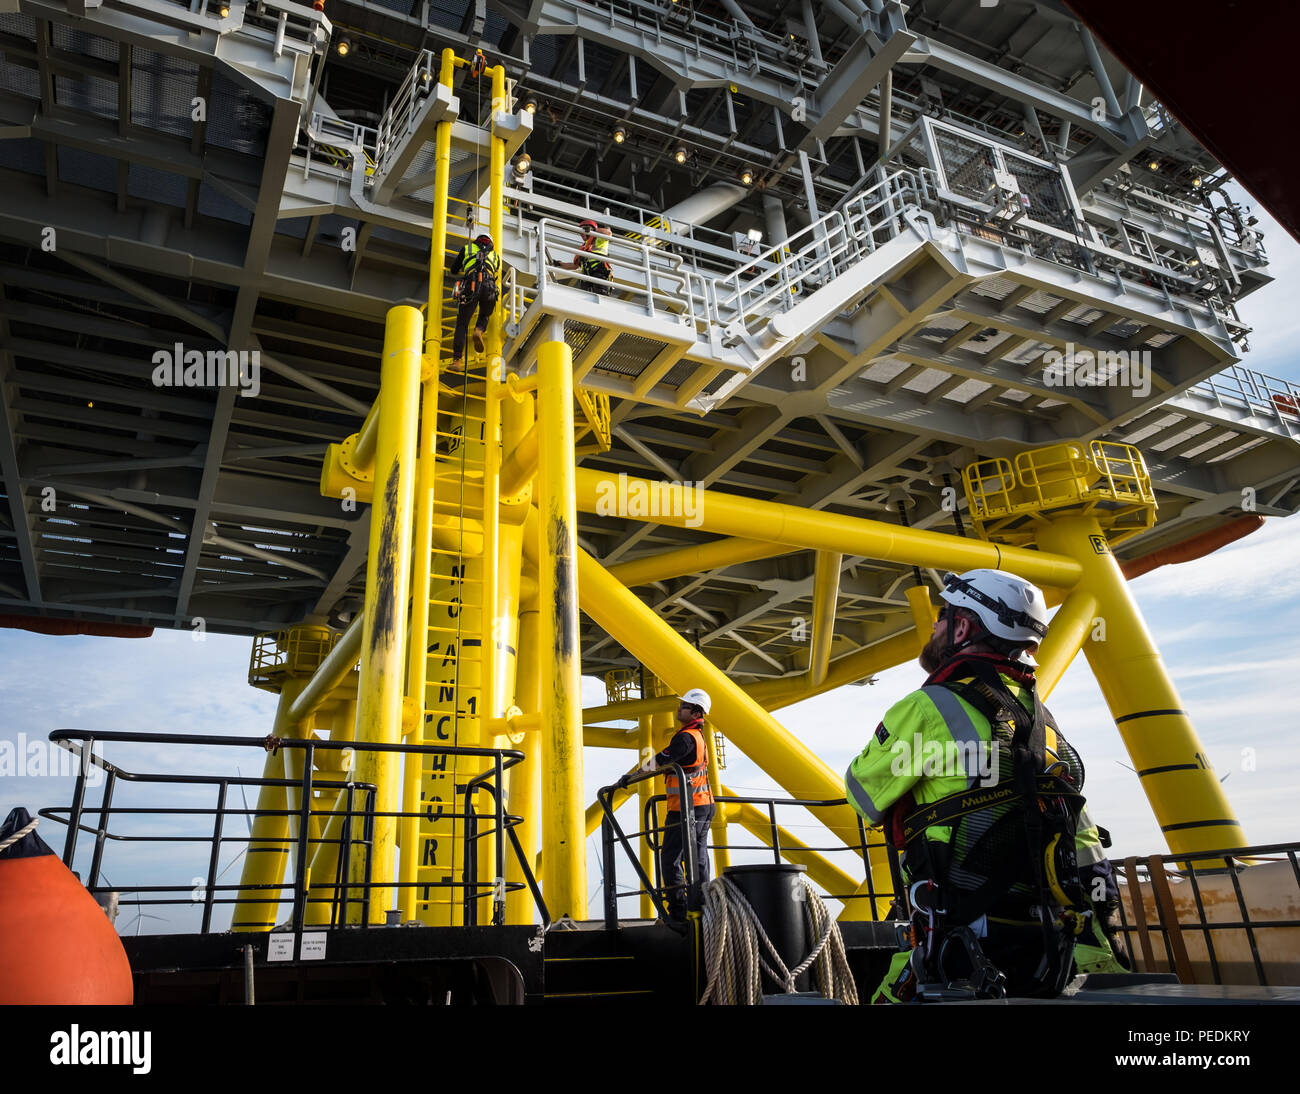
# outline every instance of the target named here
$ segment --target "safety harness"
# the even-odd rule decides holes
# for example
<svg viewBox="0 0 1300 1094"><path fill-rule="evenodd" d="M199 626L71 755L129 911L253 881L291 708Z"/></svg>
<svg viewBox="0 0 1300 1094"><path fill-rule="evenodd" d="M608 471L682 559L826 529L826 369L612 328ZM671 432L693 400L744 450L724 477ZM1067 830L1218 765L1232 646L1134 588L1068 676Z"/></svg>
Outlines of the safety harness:
<svg viewBox="0 0 1300 1094"><path fill-rule="evenodd" d="M890 977L889 999L905 981L925 998L1000 997L1006 990L1005 976L985 956L975 933L967 926L986 916L994 922L1041 930L1043 958L1029 985L1017 985L1017 995L1057 996L1068 978L1074 938L1085 922L1087 904L1079 880L1074 848L1082 797L1083 767L1034 691L1032 713L1009 691L1002 673L1033 689L1033 675L997 656L970 653L944 666L926 682L949 689L988 719L1002 775L996 785L959 791L918 808L909 794L893 806L886 818L886 834L893 846L904 853L911 889L913 947L900 977ZM1056 753L1066 758L1046 766L1046 729L1056 734ZM949 842L929 838L927 832L938 825L952 827ZM961 987L954 986L953 968L961 968Z"/></svg>
<svg viewBox="0 0 1300 1094"><path fill-rule="evenodd" d="M458 302L476 299L486 282L490 282L495 293L496 278L500 267L500 258L495 250L482 247L471 241L466 246L462 254L459 284L457 290L456 297Z"/></svg>
<svg viewBox="0 0 1300 1094"><path fill-rule="evenodd" d="M593 235L584 241L580 248L582 255L580 262L581 272L586 276L608 281L612 278L612 265L602 257L607 253L608 241L603 237L598 237L594 232Z"/></svg>

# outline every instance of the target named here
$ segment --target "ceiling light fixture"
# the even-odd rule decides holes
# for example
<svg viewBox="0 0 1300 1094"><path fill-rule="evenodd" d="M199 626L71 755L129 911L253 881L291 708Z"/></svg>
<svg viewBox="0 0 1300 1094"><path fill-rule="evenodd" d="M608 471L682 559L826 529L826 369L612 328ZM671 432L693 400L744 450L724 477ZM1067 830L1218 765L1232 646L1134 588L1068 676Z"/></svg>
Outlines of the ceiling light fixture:
<svg viewBox="0 0 1300 1094"><path fill-rule="evenodd" d="M615 144L622 144L626 139L626 131L624 127L620 125L613 128L612 137Z"/></svg>
<svg viewBox="0 0 1300 1094"><path fill-rule="evenodd" d="M674 152L673 157L676 163L680 165L685 163L688 157L687 149L683 146L679 145Z"/></svg>
<svg viewBox="0 0 1300 1094"><path fill-rule="evenodd" d="M352 48L352 43L348 37L343 37L338 42L336 46L337 53L340 57L344 57L348 56Z"/></svg>
<svg viewBox="0 0 1300 1094"><path fill-rule="evenodd" d="M754 170L750 165L745 165L741 170L739 177L740 182L747 187L753 185L754 181Z"/></svg>

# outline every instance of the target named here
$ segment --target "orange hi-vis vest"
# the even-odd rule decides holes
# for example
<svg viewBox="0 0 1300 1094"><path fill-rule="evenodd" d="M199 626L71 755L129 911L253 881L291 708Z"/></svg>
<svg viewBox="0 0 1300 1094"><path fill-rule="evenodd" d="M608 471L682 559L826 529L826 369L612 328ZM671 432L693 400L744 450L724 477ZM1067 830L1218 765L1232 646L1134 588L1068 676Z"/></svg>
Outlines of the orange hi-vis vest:
<svg viewBox="0 0 1300 1094"><path fill-rule="evenodd" d="M683 727L681 731L689 735L695 744L695 762L681 765L686 776L691 794L691 803L693 807L709 805L714 802L708 779L708 755L705 740L700 728L702 723L697 721ZM667 801L666 809L670 812L680 811L680 797L678 791L678 782L675 772L670 769L665 778Z"/></svg>

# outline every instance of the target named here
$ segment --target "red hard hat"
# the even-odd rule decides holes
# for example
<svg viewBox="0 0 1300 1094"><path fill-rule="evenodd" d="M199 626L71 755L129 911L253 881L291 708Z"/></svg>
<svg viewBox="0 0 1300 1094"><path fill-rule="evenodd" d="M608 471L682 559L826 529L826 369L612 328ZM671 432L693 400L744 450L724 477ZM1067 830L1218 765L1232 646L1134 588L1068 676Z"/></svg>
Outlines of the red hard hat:
<svg viewBox="0 0 1300 1094"><path fill-rule="evenodd" d="M589 226L593 229L598 228L597 222L591 219L586 219L580 222L580 227L585 227Z"/></svg>

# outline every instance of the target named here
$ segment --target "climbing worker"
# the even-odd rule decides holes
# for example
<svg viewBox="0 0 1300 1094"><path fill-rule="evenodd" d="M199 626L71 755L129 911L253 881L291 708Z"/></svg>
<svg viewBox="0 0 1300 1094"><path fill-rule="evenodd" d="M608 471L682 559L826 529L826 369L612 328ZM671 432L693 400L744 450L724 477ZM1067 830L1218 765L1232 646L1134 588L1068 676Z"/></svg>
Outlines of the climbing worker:
<svg viewBox="0 0 1300 1094"><path fill-rule="evenodd" d="M584 277L592 279L583 283L584 287L599 295L608 295L611 290L612 267L608 260L608 242L611 237L611 230L606 226L601 226L590 218L579 223L583 238L583 243L571 262L557 264L560 269L573 271L580 268Z"/></svg>
<svg viewBox="0 0 1300 1094"><path fill-rule="evenodd" d="M450 366L452 370L461 371L467 332L476 310L478 314L473 333L474 348L481 354L484 349L483 335L497 302L497 280L500 269L500 255L495 251L491 235L481 232L460 250L453 261L450 272L457 280L453 294L458 306L453 338L453 358Z"/></svg>
<svg viewBox="0 0 1300 1094"><path fill-rule="evenodd" d="M911 918L910 949L897 954L873 1002L958 997L1057 996L1070 978L1075 944L1093 917L1075 849L1101 843L1082 809L1083 764L1037 696L1032 655L1047 632L1047 606L1041 590L1027 581L1002 571L984 569L944 576L943 605L919 660L929 675L924 685L891 707L845 775L846 794L854 809L873 825L883 825L890 844L899 851Z"/></svg>
<svg viewBox="0 0 1300 1094"><path fill-rule="evenodd" d="M707 692L696 688L686 691L679 699L676 719L681 727L663 750L644 762L639 770L646 773L671 764L680 765L686 777L688 794L693 816L683 823L678 778L673 770L666 773L665 786L667 811L660 850L660 871L671 919L685 920L687 904L686 877L682 862L684 853L683 828L688 826L695 845L700 884L707 882L710 875L707 848L707 838L715 807L708 779L708 754L703 720L710 710L711 700Z"/></svg>

